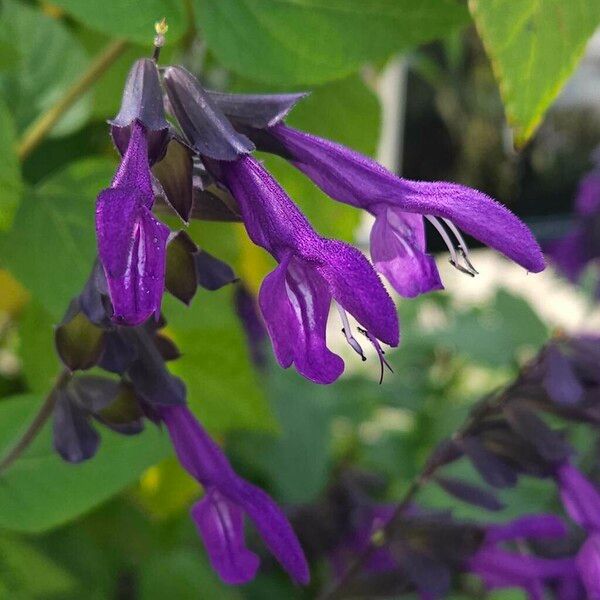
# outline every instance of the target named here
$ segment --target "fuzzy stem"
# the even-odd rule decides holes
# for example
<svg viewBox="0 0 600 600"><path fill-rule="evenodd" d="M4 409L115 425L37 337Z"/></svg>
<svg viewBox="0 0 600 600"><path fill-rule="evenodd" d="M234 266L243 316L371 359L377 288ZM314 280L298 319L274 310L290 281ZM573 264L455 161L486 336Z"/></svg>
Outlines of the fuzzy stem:
<svg viewBox="0 0 600 600"><path fill-rule="evenodd" d="M31 153L45 138L64 114L93 84L99 80L102 76L123 53L127 47L127 40L117 40L108 44L94 59L87 70L65 93L59 100L27 128L18 145L17 152L18 156L21 161L25 160Z"/></svg>
<svg viewBox="0 0 600 600"><path fill-rule="evenodd" d="M70 372L65 368L58 377L52 389L46 397L40 408L31 423L16 443L0 461L0 474L7 470L21 455L28 447L35 438L52 414L56 400L57 392L71 376Z"/></svg>

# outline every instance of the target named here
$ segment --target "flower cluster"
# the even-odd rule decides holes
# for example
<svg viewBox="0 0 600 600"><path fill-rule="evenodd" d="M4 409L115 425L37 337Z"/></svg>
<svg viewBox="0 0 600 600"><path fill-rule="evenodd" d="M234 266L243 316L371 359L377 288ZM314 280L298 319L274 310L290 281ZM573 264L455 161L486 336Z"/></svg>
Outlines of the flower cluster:
<svg viewBox="0 0 600 600"><path fill-rule="evenodd" d="M204 487L204 496L190 511L214 568L226 583L241 584L254 578L260 559L245 546L244 516L252 521L268 548L294 581L305 585L310 579L306 559L287 518L267 494L238 475L219 448L186 406L185 383L170 373L165 363L180 356L176 345L163 333L162 297L165 290L189 305L199 285L212 291L237 280L230 267L198 247L185 231L173 231L155 216L168 211L185 223L191 219L243 221L250 239L276 259L277 267L264 279L257 299L263 321L255 314L253 300L239 283L235 305L247 332L255 363L265 364L260 341L266 329L281 367L294 366L304 377L321 384L334 382L344 371L343 359L328 348L326 334L331 303L338 307L344 337L364 361L363 349L353 334L348 313L359 323L359 330L378 353L382 370L386 364L382 344L399 345L399 327L395 306L377 274L383 274L400 294L410 296L443 287L433 258L426 253L424 219L432 223L448 245L452 265L470 275L476 274L461 229L504 253L530 271L539 271L545 266L538 246L527 228L505 208L479 192L455 184L411 182L396 177L371 160L337 144L287 127L283 120L304 94L234 95L205 90L197 78L179 65L159 69L154 58L135 61L126 83L120 112L110 123L112 140L122 159L110 186L99 194L96 207L98 259L82 293L74 299L56 333L56 346L67 373L55 388L54 445L66 461L77 462L91 458L98 448L99 436L94 421L123 434L138 434L147 420L166 427L181 465ZM284 156L333 198L366 210L376 217L370 241L373 264L357 249L340 241L323 238L252 153L258 149ZM113 376L81 375L95 365Z"/></svg>
<svg viewBox="0 0 600 600"><path fill-rule="evenodd" d="M548 343L511 384L477 403L463 426L434 450L400 505L373 501L373 495L381 495L384 485L361 473L343 472L318 502L304 507L293 516L293 523L310 556L327 557L339 582L335 597L358 597L362 595L394 596L412 592L427 600L446 597L457 577L465 575L475 576L486 591L520 588L529 599L556 598L560 600L600 599L600 487L576 467L574 452L562 431L551 428L543 418L543 412L568 421L599 428L598 411L600 404L600 339L587 336L571 338L559 337ZM538 478L556 489L567 519L550 513L526 514L502 524L456 520L448 511L434 512L417 503L417 493L424 485L435 484L456 499L486 511L498 511L505 507L493 490L515 487L522 476ZM486 485L444 474L444 467L465 457Z"/></svg>
<svg viewBox="0 0 600 600"><path fill-rule="evenodd" d="M112 137L123 159L110 188L98 196L96 225L100 260L106 275L115 321L123 325L137 325L160 312L168 229L151 214L155 202L169 205L185 222L194 217L243 221L250 239L273 256L279 266L263 280L258 302L278 361L284 368L293 365L302 375L318 383L330 383L340 376L344 368L343 360L326 346L326 328L332 300L338 307L344 334L351 347L364 359L363 349L353 333L347 314L354 316L369 343L373 344L383 364L382 343L395 347L399 341L399 327L394 305L376 272L383 274L400 294L408 297L443 287L434 259L426 253L424 219L432 223L448 245L451 263L466 274L476 274L460 229L500 251L534 273L545 267L540 249L528 229L504 207L480 192L456 184L415 182L398 178L370 159L340 145L286 126L283 120L304 94L262 95L223 94L204 89L197 78L180 66L169 66L160 72L152 60L137 60L127 80L121 111L111 123ZM359 251L346 243L321 237L290 198L252 154L255 149L282 155L333 198L368 211L375 216L371 237L372 264ZM178 126L176 130L166 119L167 113Z"/></svg>

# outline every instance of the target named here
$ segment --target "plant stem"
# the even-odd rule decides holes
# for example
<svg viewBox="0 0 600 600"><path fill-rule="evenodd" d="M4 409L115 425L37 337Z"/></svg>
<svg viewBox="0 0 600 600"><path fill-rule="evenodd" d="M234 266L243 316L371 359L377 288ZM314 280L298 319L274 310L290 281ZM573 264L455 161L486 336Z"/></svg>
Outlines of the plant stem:
<svg viewBox="0 0 600 600"><path fill-rule="evenodd" d="M50 132L67 110L95 83L122 54L127 47L127 40L117 40L108 44L94 59L87 70L65 93L59 100L28 127L20 141L17 150L18 157L23 162Z"/></svg>
<svg viewBox="0 0 600 600"><path fill-rule="evenodd" d="M41 406L38 412L28 427L16 443L0 461L0 474L9 468L14 461L18 459L36 437L52 413L56 402L57 392L71 376L70 372L65 368L58 377L52 389L47 396Z"/></svg>

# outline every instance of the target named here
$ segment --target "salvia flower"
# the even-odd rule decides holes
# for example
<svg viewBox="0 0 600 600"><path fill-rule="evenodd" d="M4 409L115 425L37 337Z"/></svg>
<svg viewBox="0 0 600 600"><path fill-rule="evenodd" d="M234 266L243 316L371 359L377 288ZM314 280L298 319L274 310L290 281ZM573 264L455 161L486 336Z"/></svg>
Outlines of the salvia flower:
<svg viewBox="0 0 600 600"><path fill-rule="evenodd" d="M231 584L243 584L253 579L259 566L259 558L246 547L244 536L244 514L249 517L272 553L295 582L306 584L309 580L309 570L301 547L285 515L265 492L241 478L233 470L228 460L185 405L158 408L159 416L166 425L181 465L204 487L205 495L192 509L191 514L205 545L212 565L224 581Z"/></svg>
<svg viewBox="0 0 600 600"><path fill-rule="evenodd" d="M164 154L168 136L168 124L165 118L157 66L150 60L141 60L134 63L125 88L121 110L112 123L112 133L116 146L122 154L122 160L110 188L99 193L96 209L96 227L99 256L105 272L111 301L114 310L113 319L121 324L133 326L140 324L154 314L158 318L164 289L166 246L169 229L155 218L152 212L154 197L150 165Z"/></svg>
<svg viewBox="0 0 600 600"><path fill-rule="evenodd" d="M221 161L215 168L238 202L248 233L253 242L267 250L279 263L278 267L266 277L260 289L259 302L279 363L284 367L294 364L298 371L306 377L318 383L330 383L339 377L344 368L342 359L326 347L326 327L331 301L336 300L347 340L359 354L363 355L361 347L352 335L346 312L350 313L374 339L395 347L399 338L398 323L394 304L367 259L356 249L339 241L322 238L314 230L305 217L277 183L253 157L246 156L231 162Z"/></svg>
<svg viewBox="0 0 600 600"><path fill-rule="evenodd" d="M461 229L487 245L498 250L531 272L538 272L544 269L544 261L539 247L528 228L506 208L481 192L461 185L443 182L419 182L398 178L373 160L339 144L292 128L280 122L261 129L256 123L250 128L240 108L222 103L223 108L256 144L258 149L279 154L290 161L333 199L366 210L376 217L371 233L371 255L377 270L384 275L401 295L410 297L443 287L434 260L426 251L424 217L432 224L442 237L450 252L450 262L458 269L472 276L478 273L471 263L467 246L461 233Z"/></svg>

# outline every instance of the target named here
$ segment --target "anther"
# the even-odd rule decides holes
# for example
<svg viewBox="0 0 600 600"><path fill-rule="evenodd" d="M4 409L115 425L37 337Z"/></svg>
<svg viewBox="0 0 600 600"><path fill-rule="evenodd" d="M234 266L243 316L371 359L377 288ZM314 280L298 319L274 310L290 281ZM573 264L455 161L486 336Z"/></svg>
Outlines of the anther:
<svg viewBox="0 0 600 600"><path fill-rule="evenodd" d="M393 369L392 368L384 357L385 353L382 348L378 340L370 333L365 329L361 327L357 327L358 331L366 337L376 350L380 363L380 377L379 384L381 385L383 381L384 375L384 368L387 367L389 371L393 373Z"/></svg>

